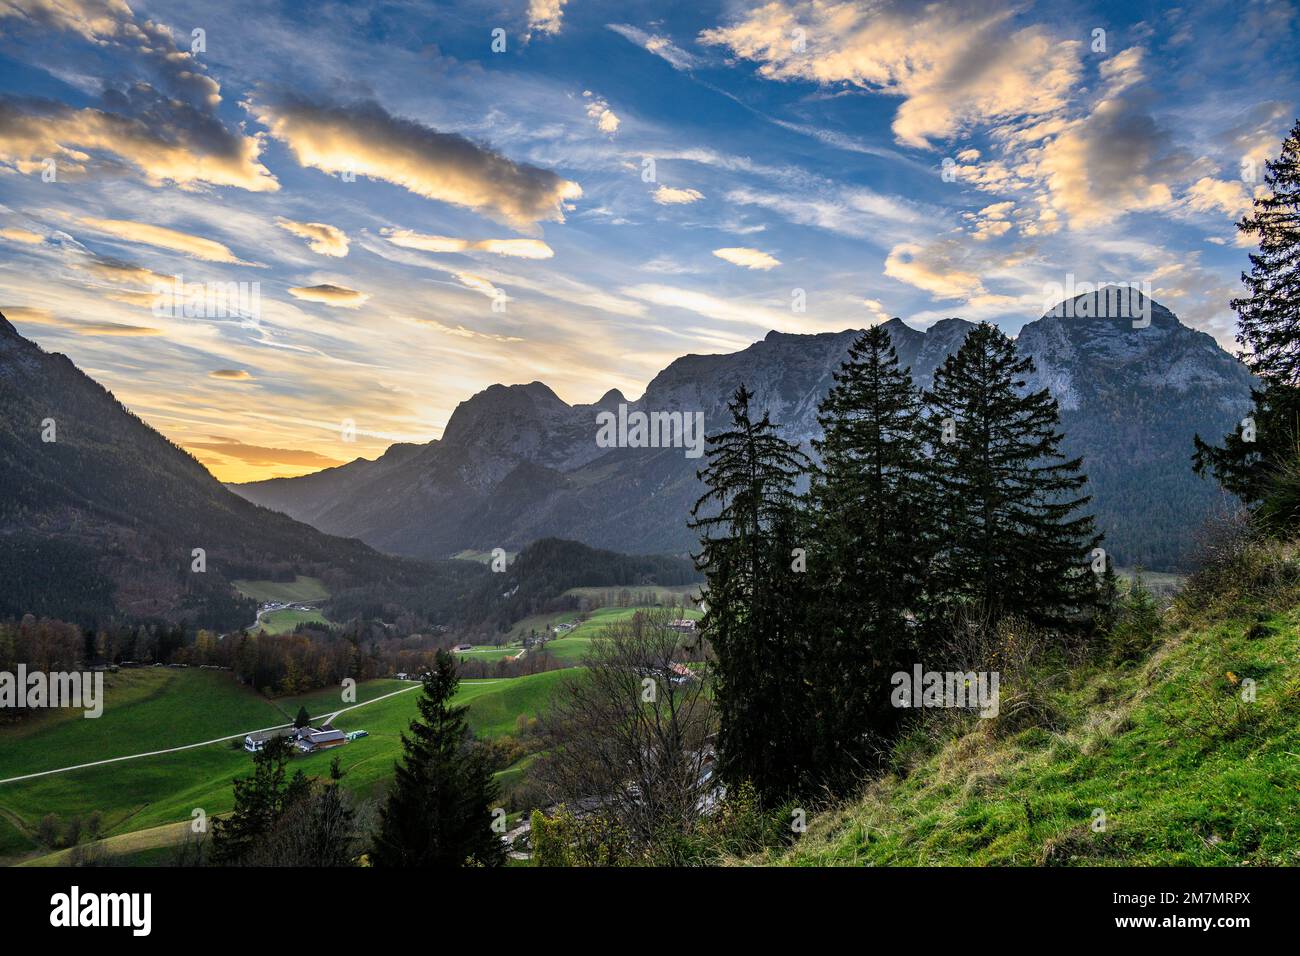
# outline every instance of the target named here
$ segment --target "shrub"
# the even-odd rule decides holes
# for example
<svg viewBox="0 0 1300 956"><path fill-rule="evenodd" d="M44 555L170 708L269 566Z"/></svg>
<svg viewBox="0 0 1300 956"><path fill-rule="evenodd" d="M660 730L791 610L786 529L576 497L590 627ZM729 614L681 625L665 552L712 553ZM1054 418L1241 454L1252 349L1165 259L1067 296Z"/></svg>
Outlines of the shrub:
<svg viewBox="0 0 1300 956"><path fill-rule="evenodd" d="M1106 647L1111 658L1118 662L1133 661L1141 658L1150 650L1160 629L1161 615L1155 598L1143 584L1140 569L1133 582L1119 601L1115 621L1106 634Z"/></svg>

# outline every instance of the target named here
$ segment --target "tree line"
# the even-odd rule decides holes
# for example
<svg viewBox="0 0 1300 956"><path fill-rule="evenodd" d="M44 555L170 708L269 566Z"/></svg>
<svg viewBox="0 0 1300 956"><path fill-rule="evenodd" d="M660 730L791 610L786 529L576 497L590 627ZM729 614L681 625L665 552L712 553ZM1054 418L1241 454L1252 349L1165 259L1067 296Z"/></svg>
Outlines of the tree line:
<svg viewBox="0 0 1300 956"><path fill-rule="evenodd" d="M1114 591L1114 579L1087 507L1082 462L1060 454L1059 409L1048 391L1025 389L1033 365L998 328L982 323L937 371L931 389L917 392L882 326L869 329L855 341L818 413L824 436L814 443L816 464L778 433L778 426L751 408L752 395L742 384L729 404L731 426L708 439L703 494L692 511L692 526L702 534L697 563L706 576L704 629L717 657L714 676L720 723L717 746L723 779L750 782L765 803L825 788L843 791L876 766L900 720L891 700L891 674L910 670L960 622L977 621L986 627L1010 617L1063 634L1091 626Z"/></svg>

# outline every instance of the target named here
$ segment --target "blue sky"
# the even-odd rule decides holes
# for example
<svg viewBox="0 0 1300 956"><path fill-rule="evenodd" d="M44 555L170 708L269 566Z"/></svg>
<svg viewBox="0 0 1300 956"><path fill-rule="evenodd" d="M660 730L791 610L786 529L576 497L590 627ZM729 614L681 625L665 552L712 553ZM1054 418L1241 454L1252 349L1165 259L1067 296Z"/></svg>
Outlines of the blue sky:
<svg viewBox="0 0 1300 956"><path fill-rule="evenodd" d="M151 423L229 481L305 473L404 441L436 439L457 403L491 384L543 380L568 402L592 402L612 386L636 397L656 371L681 354L739 350L772 330L811 332L863 327L893 315L921 328L945 316L992 320L1010 333L1045 312L1050 287L1114 281L1148 283L1154 297L1231 348L1233 297L1247 253L1234 228L1297 113L1297 10L1289 3L1156 4L854 3L603 3L553 0L420 4L106 3L11 0L0 5L0 307L26 336L67 355ZM178 275L187 283L258 283L254 316L158 314L158 284Z"/></svg>

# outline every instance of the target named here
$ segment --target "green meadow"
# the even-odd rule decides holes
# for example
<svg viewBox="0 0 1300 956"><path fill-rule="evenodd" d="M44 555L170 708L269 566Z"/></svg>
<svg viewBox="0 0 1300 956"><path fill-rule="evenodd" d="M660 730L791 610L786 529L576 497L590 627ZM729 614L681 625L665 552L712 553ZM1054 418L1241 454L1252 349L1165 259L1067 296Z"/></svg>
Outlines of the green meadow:
<svg viewBox="0 0 1300 956"><path fill-rule="evenodd" d="M271 634L290 633L296 629L299 624L310 623L329 624L328 620L318 611L305 611L288 608L265 613L261 617L259 623L261 628Z"/></svg>
<svg viewBox="0 0 1300 956"><path fill-rule="evenodd" d="M120 672L103 717L93 720L63 716L0 732L4 771L0 778L201 741L288 722L301 704L317 717L344 707L335 688L271 702L236 684L226 672L160 669ZM35 837L41 818L53 812L63 824L74 815L101 814L101 835L113 837L190 819L195 808L210 816L227 812L233 807L231 780L248 772L252 761L236 740L0 785L0 858L12 863L42 852ZM419 684L375 680L358 686L357 702L376 702L338 715L333 724L343 731L365 729L369 735L333 751L295 757L292 767L311 775L326 775L332 758L339 756L347 787L367 796L380 796L401 753L400 735L415 716ZM456 701L469 707L468 720L477 734L490 738L512 733L519 714L533 715L543 708L555 685L573 672L554 671L507 680L463 681ZM375 699L405 688L406 692L381 700Z"/></svg>
<svg viewBox="0 0 1300 956"><path fill-rule="evenodd" d="M575 664L579 663L589 653L592 641L605 628L612 624L627 620L645 608L628 608L606 607L593 610L587 619L562 637L558 637L545 645L545 651L558 661ZM698 620L704 615L698 609L687 609L681 613L683 618Z"/></svg>
<svg viewBox="0 0 1300 956"><path fill-rule="evenodd" d="M369 735L329 752L294 757L293 767L311 775L325 775L334 756L339 758L345 786L366 797L380 797L401 754L400 736L415 716L420 685L411 681L375 680L357 685L355 701L345 701L336 686L273 700L235 682L229 672L191 668L152 667L105 674L105 709L100 719L86 720L80 712L58 711L0 729L0 780L145 753L152 755L0 784L0 862L57 862L65 851L51 852L36 838L42 818L53 813L62 829L73 818L98 813L103 844L132 862L167 862L160 842L174 843L177 830L198 808L210 817L232 809L232 780L249 772L252 758L241 748L245 732L290 724L303 706L316 722L333 714L333 725L344 731L364 729ZM467 707L470 727L483 739L515 735L520 717L537 717L561 683L582 675L578 666L514 678L463 681L456 700ZM638 609L607 607L596 610L572 632L547 644L547 654L566 665L578 665L602 627L630 618ZM241 591L260 600L317 600L324 591L316 579L300 578L294 582L240 582ZM464 660L494 660L518 654L519 647L482 646L459 656ZM521 781L535 754L497 774L503 786ZM527 619L516 624L538 628L578 618L577 611Z"/></svg>
<svg viewBox="0 0 1300 956"><path fill-rule="evenodd" d="M299 603L317 603L328 599L329 591L319 578L299 576L292 582L278 582L266 580L236 580L231 583L245 596L263 603L270 602Z"/></svg>

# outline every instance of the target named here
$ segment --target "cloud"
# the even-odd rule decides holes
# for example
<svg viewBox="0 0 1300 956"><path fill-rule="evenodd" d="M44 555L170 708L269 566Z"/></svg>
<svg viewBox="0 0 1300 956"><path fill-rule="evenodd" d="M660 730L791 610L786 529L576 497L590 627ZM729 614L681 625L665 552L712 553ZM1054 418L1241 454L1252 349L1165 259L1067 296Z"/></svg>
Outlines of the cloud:
<svg viewBox="0 0 1300 956"><path fill-rule="evenodd" d="M245 370L239 369L217 369L209 372L209 377L222 380L233 381L252 381L252 375Z"/></svg>
<svg viewBox="0 0 1300 956"><path fill-rule="evenodd" d="M25 173L47 158L56 160L58 176L72 180L99 171L115 176L133 170L154 186L174 184L187 191L221 184L258 192L276 191L279 182L259 161L262 137L229 130L215 112L221 102L220 87L189 49L178 47L168 26L152 19L138 19L123 0L5 0L0 3L0 22L16 57L31 56L31 65L77 86L85 94L99 97L99 103L75 107L42 98L0 97L0 160ZM83 75L85 64L112 59L112 80ZM65 33L75 38L72 49L65 49L51 33Z"/></svg>
<svg viewBox="0 0 1300 956"><path fill-rule="evenodd" d="M79 335L117 337L137 337L162 335L161 331L155 328L99 321L83 321L63 318L48 309L13 306L0 306L0 312L12 322L23 324L48 326L68 330Z"/></svg>
<svg viewBox="0 0 1300 956"><path fill-rule="evenodd" d="M889 320L890 316L883 304L879 300L868 298L864 298L861 303L871 312L873 320L877 323L882 323Z"/></svg>
<svg viewBox="0 0 1300 956"><path fill-rule="evenodd" d="M44 237L37 233L22 228L14 227L9 228L0 229L0 238L10 241L34 245L44 243Z"/></svg>
<svg viewBox="0 0 1300 956"><path fill-rule="evenodd" d="M255 265L240 259L223 243L158 226L126 220L113 220L82 217L78 221L89 228L132 242L144 244L180 253L200 260L241 265Z"/></svg>
<svg viewBox="0 0 1300 956"><path fill-rule="evenodd" d="M1146 107L1151 94L1128 88L1119 95L1102 99L1090 113L1045 145L1039 170L1049 188L1051 205L1068 217L1072 227L1104 224L1127 212L1156 210L1173 206L1173 189L1194 167L1191 155L1176 145L1170 132L1159 124Z"/></svg>
<svg viewBox="0 0 1300 956"><path fill-rule="evenodd" d="M494 333L487 333L469 329L461 325L449 326L430 318L417 318L418 322L445 334L461 338L485 340L500 343L515 343L524 341L521 337L503 335Z"/></svg>
<svg viewBox="0 0 1300 956"><path fill-rule="evenodd" d="M170 303L170 290L174 288L175 277L158 273L146 267L114 258L84 253L72 262L75 267L114 285L133 285L147 287L148 291L144 289L112 289L101 293L108 299L139 307L152 308L161 303Z"/></svg>
<svg viewBox="0 0 1300 956"><path fill-rule="evenodd" d="M111 257L88 255L77 263L78 267L93 274L99 278L115 283L132 283L153 286L157 284L165 284L170 288L173 283L173 276L163 275L140 265Z"/></svg>
<svg viewBox="0 0 1300 956"><path fill-rule="evenodd" d="M54 30L72 33L96 47L117 47L153 77L166 86L170 97L192 105L212 109L220 103L220 89L216 81L203 73L203 67L191 52L176 46L170 27L153 20L138 20L125 0L6 0L0 7L0 19L18 19L20 28L31 28L36 34Z"/></svg>
<svg viewBox="0 0 1300 956"><path fill-rule="evenodd" d="M282 217L276 217L276 224L290 233L307 240L310 249L319 254L334 257L345 257L349 250L349 242L347 236L341 229L328 224L313 222L298 222Z"/></svg>
<svg viewBox="0 0 1300 956"><path fill-rule="evenodd" d="M25 174L44 170L45 159L54 159L56 175L67 178L85 176L101 167L111 172L124 166L136 169L153 187L171 183L189 191L206 185L231 186L260 193L279 190L277 179L258 161L261 148L260 139L228 133L218 121L193 107L171 101L134 106L143 115L136 117L89 107L77 108L47 100L0 96L0 160ZM154 94L148 86L133 88L129 94L115 94L109 99L133 102Z"/></svg>
<svg viewBox="0 0 1300 956"><path fill-rule="evenodd" d="M1186 199L1190 209L1200 212L1219 210L1235 220L1250 212L1253 207L1253 197L1243 182L1219 180L1211 177L1203 177L1187 188Z"/></svg>
<svg viewBox="0 0 1300 956"><path fill-rule="evenodd" d="M730 247L713 250L713 255L738 266L753 270L769 270L780 265L780 261L767 253L755 249L743 247Z"/></svg>
<svg viewBox="0 0 1300 956"><path fill-rule="evenodd" d="M663 205L688 204L698 201L704 198L703 194L692 188L677 188L660 185L653 194L653 198L656 203Z"/></svg>
<svg viewBox="0 0 1300 956"><path fill-rule="evenodd" d="M545 242L535 239L497 239L473 240L416 233L410 230L387 228L380 231L391 243L402 247L437 253L464 253L472 251L479 251L505 256L530 259L548 259L553 257L554 251Z"/></svg>
<svg viewBox="0 0 1300 956"><path fill-rule="evenodd" d="M926 246L916 243L904 243L895 246L887 256L883 270L885 275L926 291L938 299L967 298L985 293L978 273L951 266L952 243L938 242Z"/></svg>
<svg viewBox="0 0 1300 956"><path fill-rule="evenodd" d="M736 56L759 63L758 74L772 80L801 80L824 84L848 83L871 92L903 97L892 125L897 140L908 145L927 148L932 140L954 136L965 125L1052 114L1064 107L1080 73L1078 41L1054 42L1038 26L1014 31L1009 24L1015 9L979 0L962 3L921 6L902 1L871 4L817 0L776 0L744 13L732 24L701 32L700 42L726 47Z"/></svg>
<svg viewBox="0 0 1300 956"><path fill-rule="evenodd" d="M393 116L376 103L325 105L302 99L291 99L260 109L260 121L269 127L273 136L287 145L300 164L330 173L350 172L393 183L418 195L495 216L519 228L529 228L542 221L562 221L565 202L582 196L581 186L550 171L515 162L460 135L441 132L411 120Z"/></svg>
<svg viewBox="0 0 1300 956"><path fill-rule="evenodd" d="M607 28L654 55L664 60L678 70L689 70L698 65L698 58L676 45L668 38L658 35L651 34L639 28L625 24L607 24Z"/></svg>
<svg viewBox="0 0 1300 956"><path fill-rule="evenodd" d="M896 232L901 228L919 226L933 221L933 214L910 204L905 200L889 197L865 188L849 188L827 185L824 189L805 191L765 191L744 187L731 190L726 194L727 201L735 204L756 206L778 214L792 222L855 238L874 239Z"/></svg>
<svg viewBox="0 0 1300 956"><path fill-rule="evenodd" d="M296 298L342 308L357 309L370 298L369 294L331 284L320 284L307 287L292 287L287 291Z"/></svg>
<svg viewBox="0 0 1300 956"><path fill-rule="evenodd" d="M472 273L462 272L453 273L455 279L467 288L481 293L489 298L509 300L506 293L494 285L490 280Z"/></svg>
<svg viewBox="0 0 1300 956"><path fill-rule="evenodd" d="M214 436L216 440L208 442L189 442L184 446L189 450L200 449L213 452L251 464L267 466L277 464L300 465L324 468L342 464L342 462L311 451L270 447L246 444L241 441Z"/></svg>
<svg viewBox="0 0 1300 956"><path fill-rule="evenodd" d="M583 96L590 99L586 109L587 116L595 122L599 130L612 136L619 128L621 121L617 115L609 108L608 104L603 98L597 97L590 91L584 91Z"/></svg>
<svg viewBox="0 0 1300 956"><path fill-rule="evenodd" d="M656 305L687 310L714 320L792 332L805 331L798 322L782 311L747 305L732 299L726 299L693 290L657 284L644 284L622 289L624 294Z"/></svg>
<svg viewBox="0 0 1300 956"><path fill-rule="evenodd" d="M563 9L567 0L529 0L528 9L528 28L530 33L535 32L550 35L559 34L562 23Z"/></svg>
<svg viewBox="0 0 1300 956"><path fill-rule="evenodd" d="M968 213L963 217L975 222L976 226L972 234L973 238L980 241L1002 236L1012 229L1014 223L1008 218L1015 210L1015 201L1004 201L986 206L976 213Z"/></svg>

